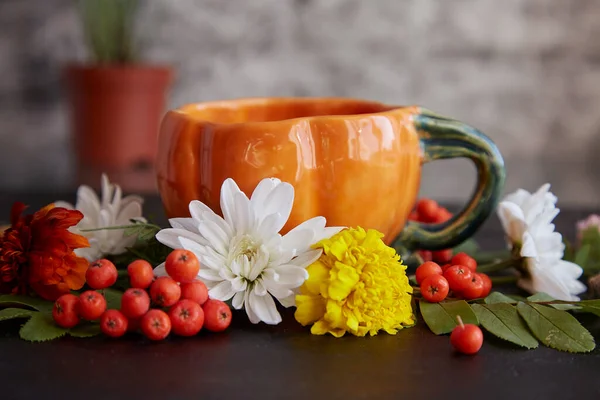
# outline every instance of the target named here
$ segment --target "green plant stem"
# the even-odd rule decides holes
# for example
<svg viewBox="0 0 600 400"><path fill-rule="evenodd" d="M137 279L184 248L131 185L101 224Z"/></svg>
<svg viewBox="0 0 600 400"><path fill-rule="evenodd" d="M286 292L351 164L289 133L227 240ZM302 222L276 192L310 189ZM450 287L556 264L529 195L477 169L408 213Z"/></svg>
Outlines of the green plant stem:
<svg viewBox="0 0 600 400"><path fill-rule="evenodd" d="M498 250L500 251L481 252L474 254L473 257L479 264L488 264L493 263L498 261L496 260L502 260L510 257L511 252L508 250Z"/></svg>
<svg viewBox="0 0 600 400"><path fill-rule="evenodd" d="M517 282L518 278L517 276L511 275L511 276L491 277L492 284L495 285L513 283Z"/></svg>
<svg viewBox="0 0 600 400"><path fill-rule="evenodd" d="M511 258L495 263L483 265L477 268L477 272L489 274L490 273L499 271L507 269L513 267L517 267L520 265L521 259Z"/></svg>
<svg viewBox="0 0 600 400"><path fill-rule="evenodd" d="M88 229L82 229L81 232L89 232L105 230L120 230L133 228L148 227L155 229L159 231L162 229L158 226L154 224L142 223L137 223L139 224L123 225L98 228Z"/></svg>

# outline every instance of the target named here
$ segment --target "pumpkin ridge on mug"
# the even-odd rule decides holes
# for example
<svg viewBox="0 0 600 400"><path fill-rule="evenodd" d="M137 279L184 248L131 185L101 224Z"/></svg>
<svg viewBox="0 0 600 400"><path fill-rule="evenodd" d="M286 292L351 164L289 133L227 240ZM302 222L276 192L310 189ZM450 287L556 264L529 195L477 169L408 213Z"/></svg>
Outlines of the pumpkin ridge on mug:
<svg viewBox="0 0 600 400"><path fill-rule="evenodd" d="M252 98L191 104L168 112L161 123L157 161L157 184L168 218L189 216L188 206L191 200L200 200L220 215L219 192L224 179L233 178L248 196L260 180L271 176L294 185L296 197L290 217L282 233L317 215L325 217L329 226L359 226L376 229L383 233L388 244L400 235L417 198L421 177L421 165L429 159L425 142L432 133L419 125L423 110L418 106L400 107L371 101L347 98ZM467 226L475 230L485 216L486 207L476 217L454 219L452 230ZM500 183L486 190L495 194L484 201L494 203L503 182L503 170ZM456 131L470 139L472 135L456 127L450 127ZM488 182L481 181L478 186L485 188Z"/></svg>

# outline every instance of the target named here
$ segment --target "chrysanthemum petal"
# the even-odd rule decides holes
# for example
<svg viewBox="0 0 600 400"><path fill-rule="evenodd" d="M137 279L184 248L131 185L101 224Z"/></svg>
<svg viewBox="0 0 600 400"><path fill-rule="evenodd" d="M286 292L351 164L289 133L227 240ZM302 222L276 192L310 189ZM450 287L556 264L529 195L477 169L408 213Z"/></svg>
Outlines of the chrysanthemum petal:
<svg viewBox="0 0 600 400"><path fill-rule="evenodd" d="M257 254L252 262L248 260L249 268L249 272L247 276L250 281L254 281L266 267L269 261L269 255L262 245L257 253ZM245 256L243 257L246 259L248 258ZM244 271L245 269L248 267L244 267Z"/></svg>
<svg viewBox="0 0 600 400"><path fill-rule="evenodd" d="M203 218L202 217L203 213L214 213L214 211L199 200L194 200L189 203L188 208L189 211L192 218L198 221L202 220Z"/></svg>
<svg viewBox="0 0 600 400"><path fill-rule="evenodd" d="M250 291L245 291L244 294L244 307L248 316L250 322L254 324L260 323L260 319L249 304L249 295Z"/></svg>
<svg viewBox="0 0 600 400"><path fill-rule="evenodd" d="M522 236L522 245L520 253L522 257L527 257L536 258L538 255L537 249L535 244L535 240L529 232L525 232Z"/></svg>
<svg viewBox="0 0 600 400"><path fill-rule="evenodd" d="M296 305L295 300L296 293L289 291L292 293L285 297L277 297L277 299L283 307L287 308L292 307Z"/></svg>
<svg viewBox="0 0 600 400"><path fill-rule="evenodd" d="M268 215L259 223L256 233L259 237L263 239L267 239L278 233L284 226L286 221L281 214L277 213L272 214Z"/></svg>
<svg viewBox="0 0 600 400"><path fill-rule="evenodd" d="M226 301L232 298L235 293L232 286L231 282L227 280L221 282L211 289L209 291L209 296L212 298L223 301Z"/></svg>
<svg viewBox="0 0 600 400"><path fill-rule="evenodd" d="M525 217L521 208L517 204L507 201L502 201L498 206L498 216L505 231L512 241L521 240L521 237L525 229Z"/></svg>
<svg viewBox="0 0 600 400"><path fill-rule="evenodd" d="M315 239L315 232L311 229L299 229L297 230L293 230L284 235L282 239L282 247L289 249L295 249L299 253L307 252L312 244L316 243Z"/></svg>
<svg viewBox="0 0 600 400"><path fill-rule="evenodd" d="M328 281L329 275L329 269L321 262L318 260L311 264L307 268L308 278L305 283L304 286L308 293L315 295L319 295L321 290L321 284Z"/></svg>
<svg viewBox="0 0 600 400"><path fill-rule="evenodd" d="M185 230L194 233L199 234L198 227L198 222L191 218L172 218L168 220L172 228Z"/></svg>
<svg viewBox="0 0 600 400"><path fill-rule="evenodd" d="M232 305L235 309L239 310L243 307L244 303L244 298L245 292L241 291L235 294L232 301Z"/></svg>
<svg viewBox="0 0 600 400"><path fill-rule="evenodd" d="M229 178L224 181L221 189L220 204L222 213L224 218L228 225L233 227L237 216L234 209L235 205L235 196L239 193L243 194L233 179Z"/></svg>
<svg viewBox="0 0 600 400"><path fill-rule="evenodd" d="M265 279L262 280L267 289L270 294L281 302L284 301L289 300L290 297L292 297L292 303L293 301L294 293L292 290L273 284L273 281Z"/></svg>
<svg viewBox="0 0 600 400"><path fill-rule="evenodd" d="M317 249L308 251L292 259L289 263L300 267L305 268L314 262L320 257L322 253L322 249Z"/></svg>
<svg viewBox="0 0 600 400"><path fill-rule="evenodd" d="M155 277L166 276L168 276L168 274L166 271L165 264L164 262L155 267L153 271Z"/></svg>
<svg viewBox="0 0 600 400"><path fill-rule="evenodd" d="M182 229L171 228L163 229L156 234L156 239L163 244L173 249L183 248L178 238L183 237L202 245L206 245L209 243L198 234Z"/></svg>
<svg viewBox="0 0 600 400"><path fill-rule="evenodd" d="M263 206L268 212L269 214L276 212L280 214L284 221L287 221L290 215L293 206L294 198L294 190L293 186L286 182L282 182L275 187L268 195Z"/></svg>
<svg viewBox="0 0 600 400"><path fill-rule="evenodd" d="M314 239L315 243L317 243L325 239L327 239L340 232L345 229L347 228L345 227L340 226L337 226L333 227L327 227L320 231L317 231Z"/></svg>
<svg viewBox="0 0 600 400"><path fill-rule="evenodd" d="M277 211L275 210L270 210L266 208L266 200L269 195L273 189L281 183L280 179L274 178L266 178L261 180L254 190L251 196L250 201L252 206L256 212L256 216L259 222L270 212Z"/></svg>
<svg viewBox="0 0 600 400"><path fill-rule="evenodd" d="M232 225L236 234L245 233L249 233L254 230L256 221L254 211L250 205L249 201L245 195L241 192L234 195L234 220Z"/></svg>
<svg viewBox="0 0 600 400"><path fill-rule="evenodd" d="M253 293L254 293L259 296L264 296L267 294L267 290L262 281L262 279L256 279L258 280L254 281L254 286Z"/></svg>
<svg viewBox="0 0 600 400"><path fill-rule="evenodd" d="M218 270L212 269L201 268L199 272L198 273L198 277L199 277L204 280L213 281L215 282L224 280L223 279Z"/></svg>
<svg viewBox="0 0 600 400"><path fill-rule="evenodd" d="M308 273L305 268L299 267L292 265L281 265L272 268L279 276L277 282L282 285L288 288L293 288L301 286L304 281L308 278Z"/></svg>
<svg viewBox="0 0 600 400"><path fill-rule="evenodd" d="M249 295L249 304L247 304L252 310L260 320L268 324L273 325L277 324L281 322L281 316L277 310L275 303L273 299L270 295L258 296L252 291Z"/></svg>
<svg viewBox="0 0 600 400"><path fill-rule="evenodd" d="M88 186L83 185L78 188L77 193L77 197L76 208L82 212L86 217L92 217L98 215L101 208L100 200L94 191Z"/></svg>
<svg viewBox="0 0 600 400"><path fill-rule="evenodd" d="M238 292L246 290L247 286L247 281L239 276L235 276L231 281L232 287L234 291Z"/></svg>
<svg viewBox="0 0 600 400"><path fill-rule="evenodd" d="M142 215L142 204L135 202L130 202L125 207L121 206L121 208L118 212L115 217L115 221L116 225L124 225L130 223L130 220Z"/></svg>
<svg viewBox="0 0 600 400"><path fill-rule="evenodd" d="M229 237L233 235L232 229L224 219L213 211L207 206L199 201L195 200L190 203L189 207L190 213L197 222L205 220L209 220L213 222L219 226L226 234Z"/></svg>
<svg viewBox="0 0 600 400"><path fill-rule="evenodd" d="M326 307L326 301L321 296L315 295L296 295L296 304L295 319L304 326L315 323L317 321L325 315Z"/></svg>
<svg viewBox="0 0 600 400"><path fill-rule="evenodd" d="M226 234L217 224L209 220L205 220L198 222L198 229L201 235L208 241L209 245L213 248L218 252L223 255L227 254L227 248L229 244L229 239Z"/></svg>

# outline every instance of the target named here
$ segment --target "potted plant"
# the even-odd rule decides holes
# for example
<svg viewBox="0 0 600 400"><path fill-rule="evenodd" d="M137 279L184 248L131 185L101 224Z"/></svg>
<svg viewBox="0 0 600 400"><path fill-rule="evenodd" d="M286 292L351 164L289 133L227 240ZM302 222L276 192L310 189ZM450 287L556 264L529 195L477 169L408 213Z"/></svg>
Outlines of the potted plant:
<svg viewBox="0 0 600 400"><path fill-rule="evenodd" d="M160 121L165 111L167 90L172 82L172 71L170 67L146 64L140 61L135 48L134 25L138 4L138 0L79 0L79 8L86 40L92 57L90 63L70 65L66 68L67 93L70 105L74 144L77 157L77 176L79 183L99 185L101 173L107 173L126 190L150 190L155 188L153 167L157 146L157 138Z"/></svg>

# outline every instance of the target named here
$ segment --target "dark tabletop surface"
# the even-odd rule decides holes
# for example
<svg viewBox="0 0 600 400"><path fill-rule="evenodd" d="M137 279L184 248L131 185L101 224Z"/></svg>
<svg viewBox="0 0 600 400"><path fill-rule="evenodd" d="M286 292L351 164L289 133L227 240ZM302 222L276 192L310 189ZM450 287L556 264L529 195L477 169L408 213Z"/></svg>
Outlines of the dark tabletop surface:
<svg viewBox="0 0 600 400"><path fill-rule="evenodd" d="M283 321L279 326L251 325L243 313L234 313L233 326L224 334L202 334L194 338L173 338L154 344L138 336L110 340L103 337L88 339L65 338L51 342L34 344L19 340L17 333L19 322L0 322L0 399L33 399L50 398L83 399L393 399L407 398L430 399L600 399L600 348L586 355L574 355L541 347L535 350L524 350L488 336L477 356L461 356L453 353L448 336L434 336L423 323L392 336L383 334L370 338L315 336L294 321L292 309L283 312ZM36 208L57 199L72 201L74 195L42 194L0 194L0 223L6 223L10 206L14 200L23 201ZM475 237L484 248L501 249L503 243L500 225L495 216L488 220ZM572 239L574 232L574 222L594 210L563 210L556 220L557 230ZM145 215L154 215L163 226L165 222L159 199L151 196L145 203ZM596 338L600 340L600 320L591 318L582 321Z"/></svg>

